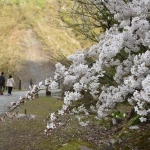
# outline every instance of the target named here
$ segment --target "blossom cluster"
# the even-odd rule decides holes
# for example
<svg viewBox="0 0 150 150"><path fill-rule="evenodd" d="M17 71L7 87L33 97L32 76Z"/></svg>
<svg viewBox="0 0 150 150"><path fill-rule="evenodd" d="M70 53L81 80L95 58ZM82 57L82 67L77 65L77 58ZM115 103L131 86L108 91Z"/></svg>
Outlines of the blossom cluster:
<svg viewBox="0 0 150 150"><path fill-rule="evenodd" d="M64 70L60 72L56 71L56 77L64 77L64 85L71 85L73 90L65 92L64 103L62 110L59 110L60 114L64 115L64 108L67 109L72 103L74 101L78 99L82 99L88 91L94 99L98 99L96 106L91 106L91 110L97 113L97 117L100 118L107 116L107 112L111 109L117 104L126 101L135 108L136 113L141 116L141 122L146 121L146 117L150 111L149 105L150 101L150 49L150 20L148 19L150 16L149 12L150 10L150 0L134 0L130 1L118 0L95 0L90 0L101 9L103 3L110 13L113 14L114 18L117 22L116 24L109 29L104 33L99 36L100 42L90 47L89 51L84 49L81 51L77 51L76 53L69 56L68 59L72 64L67 68L59 63L56 64L56 70L62 70ZM73 113L77 113L81 112L82 107L72 111ZM92 64L89 65L88 59L94 60ZM78 119L81 125L84 125L88 123L83 124L78 115ZM109 82L103 83L100 82L104 80L109 80ZM88 111L84 108L85 115L88 115ZM113 71L111 74L108 70ZM62 69L59 68L61 65Z"/></svg>
<svg viewBox="0 0 150 150"><path fill-rule="evenodd" d="M84 122L82 120L83 116L88 116L89 112L83 104L77 108L70 111L69 108L72 105L73 101L82 100L87 93L91 95L97 102L95 106L91 105L90 111L96 112L96 118L100 119L101 118L107 116L108 111L113 108L119 103L125 101L134 107L135 111L140 117L141 122L145 121L147 120L147 116L150 112L149 104L150 102L150 19L150 0L133 0L129 1L121 0L91 0L101 11L101 7L105 6L111 14L115 20L115 24L99 36L99 43L95 44L88 50L84 49L73 54L67 57L69 62L70 60L71 64L68 68L59 62L56 65L56 69L54 78L55 82L50 79L46 79L45 84L50 88L58 88L56 80L63 78L64 86L70 87L71 86L70 90L64 92L64 103L62 109L58 110L58 115L63 115L67 113L67 112L74 113L82 126L88 125L88 121ZM50 114L50 119L47 125L47 130L45 130L45 133L50 130L55 128L57 123L57 118L54 113ZM29 95L30 91L28 94L28 98L33 98ZM82 116L76 115L82 112ZM88 60L93 60L90 64ZM102 15L99 13L100 17Z"/></svg>

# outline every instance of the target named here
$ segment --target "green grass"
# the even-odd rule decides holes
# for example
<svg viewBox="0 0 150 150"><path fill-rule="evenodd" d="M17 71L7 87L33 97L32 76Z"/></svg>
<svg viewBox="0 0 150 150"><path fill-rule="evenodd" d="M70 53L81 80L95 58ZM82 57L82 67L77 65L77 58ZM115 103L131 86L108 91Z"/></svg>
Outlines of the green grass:
<svg viewBox="0 0 150 150"><path fill-rule="evenodd" d="M68 148L65 150L69 150L69 147L74 147L74 150L79 150L77 149L81 146L86 146L90 147L91 145L94 149L95 146L93 146L87 142L80 141L78 138L82 136L81 132L77 133L76 131L81 128L78 124L78 123L74 115L70 116L71 115L67 115L64 117L60 117L61 122L65 122L65 126L61 126L57 128L48 136L44 135L44 130L46 127L46 120L48 120L48 117L49 113L54 112L61 108L63 101L60 101L54 98L50 97L41 96L41 97L37 99L32 101L28 101L23 105L20 108L19 113L23 114L26 108L27 116L31 114L36 115L36 119L30 119L26 117L17 119L12 119L6 118L6 120L5 121L0 123L0 149L17 150L15 149L21 150L21 149L25 150L29 149L36 150L55 150L65 148L63 145L66 143L69 143L66 148ZM68 126L67 121L69 118L73 118L70 124Z"/></svg>
<svg viewBox="0 0 150 150"><path fill-rule="evenodd" d="M44 96L40 98L29 102L27 102L22 106L21 107L19 113L24 113L26 109L26 113L29 114L37 115L39 117L45 118L50 114L48 113L54 112L59 109L61 108L63 102L62 101L58 101L57 99L49 97L44 97Z"/></svg>
<svg viewBox="0 0 150 150"><path fill-rule="evenodd" d="M64 144L65 145L61 147L56 150L81 150L81 147L84 146L88 147L89 148L96 149L96 147L91 145L86 142L82 141L71 141L71 142Z"/></svg>
<svg viewBox="0 0 150 150"><path fill-rule="evenodd" d="M31 148L36 149L35 146L35 144L37 144L49 139L50 138L44 135L44 130L46 127L46 122L44 121L49 114L50 112L55 111L60 108L61 108L62 102L63 101L57 101L59 100L49 97L39 97L41 98L32 101L28 101L23 105L20 107L20 111L17 113L24 113L25 108L27 111L27 115L32 114L36 115L36 118L31 120L26 117L25 118L15 119L11 119L13 120L6 118L6 120L4 122L0 123L0 132L1 136L0 137L0 149L9 149L13 150L20 149L29 149L27 148L33 149ZM51 144L49 141L48 147L52 148L51 147ZM41 148L44 150L45 150L45 148Z"/></svg>

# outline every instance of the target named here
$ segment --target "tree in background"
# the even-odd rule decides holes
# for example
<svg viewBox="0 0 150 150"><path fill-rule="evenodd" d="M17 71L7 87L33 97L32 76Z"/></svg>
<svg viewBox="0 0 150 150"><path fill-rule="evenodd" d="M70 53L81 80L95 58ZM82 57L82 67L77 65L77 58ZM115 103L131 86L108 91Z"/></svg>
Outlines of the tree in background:
<svg viewBox="0 0 150 150"><path fill-rule="evenodd" d="M85 38L92 40L90 41L98 42L99 40L99 34L106 31L106 29L110 29L115 22L116 22L113 17L113 15L107 7L104 1L100 1L84 0L75 0L73 1L69 1L69 8L66 6L60 1L59 0L60 8L60 14L62 21L66 23L67 25L67 27L71 28L81 35Z"/></svg>
<svg viewBox="0 0 150 150"><path fill-rule="evenodd" d="M83 118L88 118L91 112L94 114L97 119L101 119L107 116L108 114L114 107L123 102L127 103L130 105L141 122L147 121L150 110L150 41L150 1L148 0L90 0L99 8L103 2L105 6L109 11L111 16L113 13L114 24L102 34L100 34L99 41L97 44L92 46L88 51L84 49L82 51L78 51L74 54L68 56L68 60L72 64L69 66L62 65L59 61L56 65L56 69L54 77L55 81L46 78L45 83L48 88L53 89L58 88L58 84L55 80L64 79L63 84L67 87L71 87L65 91L64 102L63 108L59 110L56 118L55 113L51 113L49 122L47 124L47 130L44 132L47 133L58 125L57 118L59 115L64 115L70 112L76 115L79 120L80 125L85 126L89 123ZM72 107L73 103L79 101L80 103L76 107ZM29 96L35 92L32 88ZM94 60L89 66L89 60ZM37 90L37 86L33 88ZM86 105L90 100L90 104Z"/></svg>
<svg viewBox="0 0 150 150"><path fill-rule="evenodd" d="M150 13L149 15L150 2L146 0L134 0L130 1L120 0L91 0L90 2L94 3L97 8L100 8L104 6L109 10L110 14L108 17L115 19L114 24L109 27L103 34L100 34L99 42L95 45L93 45L87 52L85 49L69 56L68 60L72 62L69 68L59 63L56 64L55 80L56 79L64 78L64 84L71 89L65 92L64 104L61 110L57 110L59 115L63 115L67 112L71 112L75 114L79 120L80 124L84 126L88 124L88 122L83 122L81 118L88 116L90 114L89 109L94 112L99 119L107 116L108 112L120 103L125 102L131 105L139 118L140 121L142 122L146 121L150 112L149 104L150 102L150 52ZM50 120L47 125L48 130L56 127L56 118L54 113L51 113ZM72 109L72 105L76 100L80 100L80 106L77 106ZM89 107L86 106L86 102L89 101L92 96L93 104ZM91 65L87 65L89 64L88 59L91 58L95 60ZM87 98L85 103L83 100L85 96L90 94L91 97ZM82 111L82 115L77 115ZM99 13L99 17L101 16Z"/></svg>

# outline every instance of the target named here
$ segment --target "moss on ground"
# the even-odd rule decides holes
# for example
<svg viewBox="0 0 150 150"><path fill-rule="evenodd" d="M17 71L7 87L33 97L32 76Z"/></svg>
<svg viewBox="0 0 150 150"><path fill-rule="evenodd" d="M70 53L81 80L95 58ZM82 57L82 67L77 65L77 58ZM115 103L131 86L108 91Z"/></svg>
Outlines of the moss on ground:
<svg viewBox="0 0 150 150"><path fill-rule="evenodd" d="M84 146L85 146L92 149L96 149L98 147L94 146L93 146L87 143L88 142L80 141L70 141L70 142L65 144L61 147L56 150L81 150L81 147Z"/></svg>

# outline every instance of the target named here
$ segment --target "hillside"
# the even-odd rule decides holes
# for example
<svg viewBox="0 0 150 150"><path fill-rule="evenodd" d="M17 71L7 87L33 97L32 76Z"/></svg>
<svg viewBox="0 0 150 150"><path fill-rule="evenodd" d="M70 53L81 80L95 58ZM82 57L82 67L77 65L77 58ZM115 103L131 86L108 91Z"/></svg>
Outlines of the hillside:
<svg viewBox="0 0 150 150"><path fill-rule="evenodd" d="M22 88L28 88L29 82L31 78L35 84L42 80L46 79L45 78L53 75L55 61L51 57L57 57L60 53L64 55L68 55L68 54L73 52L78 49L81 49L81 46L77 39L74 35L72 31L69 29L62 28L63 24L58 18L57 8L57 2L53 0L8 0L6 1L2 0L0 3L0 10L1 8L0 17L0 62L0 71L4 71L6 76L11 73L15 77L16 83L16 88L17 88L19 80L23 81L22 82Z"/></svg>

